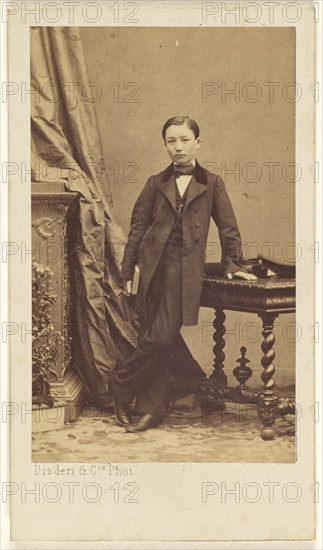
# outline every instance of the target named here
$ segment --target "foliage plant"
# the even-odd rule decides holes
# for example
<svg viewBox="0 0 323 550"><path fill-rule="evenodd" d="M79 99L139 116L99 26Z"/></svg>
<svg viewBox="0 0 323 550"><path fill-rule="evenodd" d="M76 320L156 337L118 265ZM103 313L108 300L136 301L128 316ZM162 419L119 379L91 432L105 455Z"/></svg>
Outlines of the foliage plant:
<svg viewBox="0 0 323 550"><path fill-rule="evenodd" d="M66 352L65 344L65 340L60 331L56 329L52 322L52 309L57 297L51 285L53 274L50 269L34 261L32 264L32 400L33 408L42 408L56 406L60 406L66 402L54 402L50 392L49 377L50 371L54 369L57 362L64 360Z"/></svg>

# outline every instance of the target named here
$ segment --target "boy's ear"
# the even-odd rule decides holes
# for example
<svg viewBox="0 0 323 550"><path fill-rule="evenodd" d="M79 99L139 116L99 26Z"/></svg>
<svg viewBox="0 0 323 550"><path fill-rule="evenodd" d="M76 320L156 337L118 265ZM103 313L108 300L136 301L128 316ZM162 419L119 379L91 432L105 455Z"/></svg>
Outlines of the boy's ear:
<svg viewBox="0 0 323 550"><path fill-rule="evenodd" d="M199 138L197 138L196 141L199 146L201 143L201 139Z"/></svg>

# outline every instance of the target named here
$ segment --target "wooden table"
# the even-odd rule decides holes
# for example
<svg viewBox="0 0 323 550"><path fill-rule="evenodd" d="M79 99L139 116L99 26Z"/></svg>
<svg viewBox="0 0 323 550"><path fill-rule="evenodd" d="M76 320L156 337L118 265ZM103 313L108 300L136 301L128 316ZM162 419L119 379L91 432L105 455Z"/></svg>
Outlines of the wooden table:
<svg viewBox="0 0 323 550"><path fill-rule="evenodd" d="M211 307L215 310L214 329L214 370L211 376L222 394L227 399L241 402L258 404L258 414L263 426L261 433L262 438L266 440L273 439L274 433L273 426L276 414L295 413L295 404L293 400L281 398L277 399L274 390L275 383L273 378L275 371L273 363L275 356L274 345L275 341L274 330L275 319L282 314L295 312L296 306L296 280L273 277L251 281L236 279L229 280L223 277L206 275L202 293L201 306ZM225 323L225 310L254 313L261 317L263 328L263 340L261 344L262 356L261 360L263 388L262 393L257 393L250 390L245 384L252 374L252 370L246 365L249 361L245 358L246 348L241 348L242 356L239 360L240 366L234 369L234 374L240 384L235 388L227 388L227 378L224 371Z"/></svg>

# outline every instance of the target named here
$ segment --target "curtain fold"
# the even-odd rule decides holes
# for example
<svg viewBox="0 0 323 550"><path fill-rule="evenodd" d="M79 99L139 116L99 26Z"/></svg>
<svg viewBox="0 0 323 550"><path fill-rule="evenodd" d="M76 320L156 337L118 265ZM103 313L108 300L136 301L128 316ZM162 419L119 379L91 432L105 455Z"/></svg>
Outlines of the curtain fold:
<svg viewBox="0 0 323 550"><path fill-rule="evenodd" d="M74 27L39 27L31 29L31 83L32 87L31 106L32 181L64 183L66 191L79 193L78 210L74 225L70 229L71 279L73 314L73 354L74 364L93 400L100 405L108 405L111 400L108 390L108 382L116 366L117 357L128 355L137 343L137 330L136 321L121 290L120 266L125 244L125 237L115 218L114 207L104 163L95 110L95 97L90 93L97 92L97 88L89 83L79 29Z"/></svg>

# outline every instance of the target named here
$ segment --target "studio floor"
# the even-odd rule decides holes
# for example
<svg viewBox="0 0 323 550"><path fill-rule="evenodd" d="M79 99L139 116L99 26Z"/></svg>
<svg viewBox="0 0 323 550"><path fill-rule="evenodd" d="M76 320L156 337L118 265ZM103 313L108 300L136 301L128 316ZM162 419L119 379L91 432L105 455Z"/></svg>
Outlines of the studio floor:
<svg viewBox="0 0 323 550"><path fill-rule="evenodd" d="M228 403L223 411L202 416L201 411L196 408L179 414L175 412L166 418L162 425L149 431L134 434L126 433L123 428L115 425L113 414L109 412L102 412L92 407L86 407L76 421L65 425L59 430L32 434L32 462L114 463L169 462L225 462L268 463L295 463L295 427L292 417L277 417L275 424L275 438L271 441L263 441L260 435L261 426L255 405L244 405Z"/></svg>

